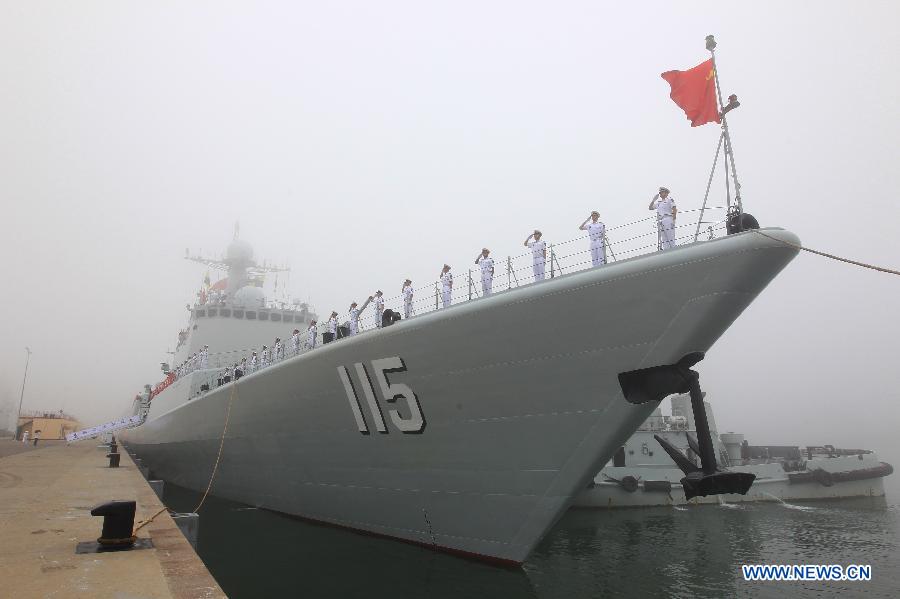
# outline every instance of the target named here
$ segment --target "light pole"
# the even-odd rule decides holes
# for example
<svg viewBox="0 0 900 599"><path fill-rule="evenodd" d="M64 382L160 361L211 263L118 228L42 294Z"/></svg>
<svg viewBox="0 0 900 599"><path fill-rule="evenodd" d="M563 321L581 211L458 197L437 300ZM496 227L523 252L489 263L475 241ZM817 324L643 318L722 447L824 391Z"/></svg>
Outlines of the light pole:
<svg viewBox="0 0 900 599"><path fill-rule="evenodd" d="M16 429L18 431L18 421L20 417L22 405L24 394L25 383L26 383L28 367L30 359L31 351L28 347L25 347L26 353L26 360L25 371L23 377L23 381L20 396L20 401L17 414ZM16 435L16 439L18 439L18 435Z"/></svg>

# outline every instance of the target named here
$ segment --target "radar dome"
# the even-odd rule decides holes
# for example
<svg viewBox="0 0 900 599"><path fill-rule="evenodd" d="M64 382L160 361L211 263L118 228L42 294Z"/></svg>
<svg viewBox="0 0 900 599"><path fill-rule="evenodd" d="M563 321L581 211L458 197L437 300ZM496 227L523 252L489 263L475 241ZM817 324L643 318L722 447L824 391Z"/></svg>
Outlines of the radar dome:
<svg viewBox="0 0 900 599"><path fill-rule="evenodd" d="M253 260L253 247L247 242L240 239L234 239L228 246L226 252L226 257L229 262L251 263Z"/></svg>
<svg viewBox="0 0 900 599"><path fill-rule="evenodd" d="M237 306L242 306L246 308L259 308L264 307L265 294L262 288L247 285L237 290L232 299L232 303Z"/></svg>

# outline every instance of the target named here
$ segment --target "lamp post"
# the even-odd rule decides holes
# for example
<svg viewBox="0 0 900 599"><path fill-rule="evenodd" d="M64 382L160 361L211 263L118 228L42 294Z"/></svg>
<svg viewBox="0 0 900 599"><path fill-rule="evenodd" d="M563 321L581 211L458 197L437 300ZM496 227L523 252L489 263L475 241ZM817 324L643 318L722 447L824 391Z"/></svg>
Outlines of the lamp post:
<svg viewBox="0 0 900 599"><path fill-rule="evenodd" d="M18 421L21 415L21 411L24 394L25 383L26 383L28 367L30 359L31 351L28 347L25 347L26 353L26 362L20 396L20 400L18 408L17 415L16 429L18 430ZM15 438L18 439L18 434Z"/></svg>

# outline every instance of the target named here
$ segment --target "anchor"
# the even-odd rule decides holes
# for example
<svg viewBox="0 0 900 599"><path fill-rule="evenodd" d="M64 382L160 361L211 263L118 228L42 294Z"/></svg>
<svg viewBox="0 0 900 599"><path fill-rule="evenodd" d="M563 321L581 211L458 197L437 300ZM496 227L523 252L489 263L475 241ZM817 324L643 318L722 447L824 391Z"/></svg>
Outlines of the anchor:
<svg viewBox="0 0 900 599"><path fill-rule="evenodd" d="M676 393L689 393L697 432L697 446L691 449L700 456L700 468L696 465L678 449L658 435L653 435L666 452L685 475L681 480L686 498L690 499L696 496L703 496L727 494L747 494L755 479L755 474L728 471L717 464L699 381L699 373L690 369L706 355L701 352L694 352L686 355L674 365L657 366L618 374L620 385L627 401L638 404L654 401L659 402L667 396Z"/></svg>

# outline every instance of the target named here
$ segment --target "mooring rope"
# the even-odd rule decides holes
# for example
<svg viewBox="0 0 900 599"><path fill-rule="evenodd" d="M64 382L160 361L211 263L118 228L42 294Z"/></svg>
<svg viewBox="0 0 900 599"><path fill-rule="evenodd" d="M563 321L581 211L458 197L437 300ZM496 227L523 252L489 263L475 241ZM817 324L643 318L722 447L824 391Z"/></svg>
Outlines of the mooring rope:
<svg viewBox="0 0 900 599"><path fill-rule="evenodd" d="M795 248L801 250L842 262L885 273L896 275L900 275L900 271L861 262L819 251L777 238L762 232L757 229L751 229L756 233L770 239Z"/></svg>
<svg viewBox="0 0 900 599"><path fill-rule="evenodd" d="M227 430L232 406L233 402L237 395L237 382L235 381L230 395L225 417L225 421L215 462L208 485L199 503L192 511L192 513L197 513L204 503L210 491L217 472L223 450L225 437ZM165 511L176 513L165 505L151 517L140 522L134 529L132 534L135 535L139 530L152 522L157 517Z"/></svg>

